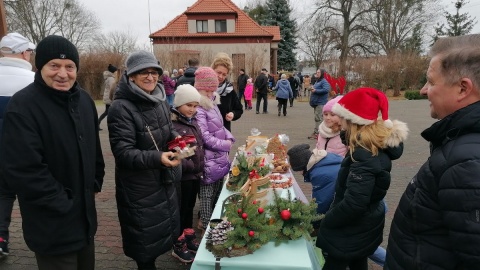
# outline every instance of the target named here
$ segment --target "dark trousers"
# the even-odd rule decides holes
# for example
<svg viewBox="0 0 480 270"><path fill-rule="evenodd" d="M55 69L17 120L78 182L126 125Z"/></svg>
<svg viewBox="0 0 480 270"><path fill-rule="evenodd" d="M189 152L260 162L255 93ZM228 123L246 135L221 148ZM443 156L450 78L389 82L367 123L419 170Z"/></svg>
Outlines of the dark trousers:
<svg viewBox="0 0 480 270"><path fill-rule="evenodd" d="M11 222L11 218L14 202L16 198L16 194L10 190L10 188L0 179L0 237L9 240L9 226Z"/></svg>
<svg viewBox="0 0 480 270"><path fill-rule="evenodd" d="M188 180L186 181L181 181L180 187L179 191L177 187L177 192L179 195L180 201L179 206L180 204L180 216L181 234L185 228L193 228L193 213L196 202L196 198L199 192L200 186L200 180Z"/></svg>
<svg viewBox="0 0 480 270"><path fill-rule="evenodd" d="M367 257L360 259L347 261L334 258L330 256L326 256L325 260L325 264L322 270L345 270L348 266L350 270L368 270L368 266Z"/></svg>
<svg viewBox="0 0 480 270"><path fill-rule="evenodd" d="M257 93L256 110L258 113L260 109L260 105L262 98L263 100L263 112L267 112L268 104L268 102L267 93Z"/></svg>
<svg viewBox="0 0 480 270"><path fill-rule="evenodd" d="M243 98L245 106L245 110L246 109L248 108L246 99L245 98L244 93L245 89L240 89L238 92L238 98L240 101L241 102L243 96Z"/></svg>
<svg viewBox="0 0 480 270"><path fill-rule="evenodd" d="M280 113L282 109L283 106L283 115L286 115L287 113L287 99L285 99L277 98L278 102L278 112Z"/></svg>
<svg viewBox="0 0 480 270"><path fill-rule="evenodd" d="M38 267L39 270L95 270L95 251L94 244L92 241L91 243L79 251L66 254L62 255L42 255L35 253L36 258Z"/></svg>
<svg viewBox="0 0 480 270"><path fill-rule="evenodd" d="M108 114L109 109L110 105L109 104L105 104L105 110L100 116L98 120L98 121L99 126L101 122Z"/></svg>

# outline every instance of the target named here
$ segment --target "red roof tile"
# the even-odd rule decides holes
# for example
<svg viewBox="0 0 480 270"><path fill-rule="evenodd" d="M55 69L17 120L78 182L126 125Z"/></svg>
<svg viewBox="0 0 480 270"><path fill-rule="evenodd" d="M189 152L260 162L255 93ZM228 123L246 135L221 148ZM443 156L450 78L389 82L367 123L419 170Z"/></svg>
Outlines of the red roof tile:
<svg viewBox="0 0 480 270"><path fill-rule="evenodd" d="M183 13L172 20L163 28L155 32L150 35L151 38L189 38L200 37L204 38L213 37L266 37L273 38L273 41L280 41L280 31L278 26L261 26L239 8L230 0L198 0L195 4L190 7ZM231 14L236 12L237 16L235 24L235 33L229 33L223 32L221 33L188 33L187 22L187 16L190 14Z"/></svg>

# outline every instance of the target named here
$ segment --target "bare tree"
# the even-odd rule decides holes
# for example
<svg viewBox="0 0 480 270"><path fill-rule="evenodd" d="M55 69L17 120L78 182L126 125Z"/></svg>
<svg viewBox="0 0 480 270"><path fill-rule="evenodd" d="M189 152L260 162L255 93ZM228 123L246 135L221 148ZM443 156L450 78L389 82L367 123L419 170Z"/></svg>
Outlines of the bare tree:
<svg viewBox="0 0 480 270"><path fill-rule="evenodd" d="M93 43L94 47L90 50L106 52L110 52L115 54L119 54L126 55L133 51L137 49L136 46L137 37L128 32L117 31L113 31L106 34L102 34L97 36L96 41Z"/></svg>
<svg viewBox="0 0 480 270"><path fill-rule="evenodd" d="M433 18L435 7L439 5L440 0L374 0L376 8L373 12L366 13L362 19L362 23L367 26L370 33L371 41L377 45L383 53L390 55L396 53L413 35L415 29L425 29L430 22L435 20Z"/></svg>
<svg viewBox="0 0 480 270"><path fill-rule="evenodd" d="M339 76L344 76L346 73L346 69L347 59L351 51L361 50L367 52L372 52L369 42L365 39L366 27L360 23L361 18L367 14L376 10L377 10L376 4L369 0L317 0L315 14L324 14L328 20L334 20L336 19L340 21L340 27L334 27L326 28L336 40L337 44L336 47L340 52L340 59Z"/></svg>
<svg viewBox="0 0 480 270"><path fill-rule="evenodd" d="M334 45L336 40L331 34L328 29L333 28L327 24L330 23L332 26L332 22L328 22L325 16L321 16L317 14L314 19L308 19L299 27L300 33L298 36L300 42L299 50L306 54L310 60L312 60L315 65L316 69L320 68L323 62L326 58L330 56L330 52Z"/></svg>
<svg viewBox="0 0 480 270"><path fill-rule="evenodd" d="M100 24L94 13L87 10L76 0L13 0L5 2L8 26L9 31L15 31L21 33L34 42L37 43L45 37L54 34L62 35L68 39L80 49L83 49L86 44L91 41L96 34Z"/></svg>

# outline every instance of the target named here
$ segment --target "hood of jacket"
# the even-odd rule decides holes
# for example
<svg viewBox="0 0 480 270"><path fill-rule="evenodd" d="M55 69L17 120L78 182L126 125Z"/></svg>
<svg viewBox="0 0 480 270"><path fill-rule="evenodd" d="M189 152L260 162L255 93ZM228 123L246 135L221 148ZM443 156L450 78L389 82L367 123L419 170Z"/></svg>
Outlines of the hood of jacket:
<svg viewBox="0 0 480 270"><path fill-rule="evenodd" d="M214 95L211 99L205 96L201 95L201 97L199 105L205 109L208 110L212 109L216 105L220 104L220 97L218 93L214 91Z"/></svg>
<svg viewBox="0 0 480 270"><path fill-rule="evenodd" d="M158 103L166 100L166 96L164 88L162 84L158 83L154 90L149 94L144 91L134 83L129 81L127 76L123 75L117 87L115 94L115 99L127 99L133 102L148 103L153 103L157 104Z"/></svg>
<svg viewBox="0 0 480 270"><path fill-rule="evenodd" d="M403 142L407 139L409 130L406 123L396 120L392 120L393 126L391 135L387 138L386 143L386 147L383 151L393 160L399 159L403 152Z"/></svg>
<svg viewBox="0 0 480 270"><path fill-rule="evenodd" d="M108 71L104 71L103 73L103 77L105 81L107 78L111 77L113 78L114 76L112 75L114 74Z"/></svg>
<svg viewBox="0 0 480 270"><path fill-rule="evenodd" d="M280 80L276 83L285 87L288 85L290 85L289 81L286 79L282 79Z"/></svg>

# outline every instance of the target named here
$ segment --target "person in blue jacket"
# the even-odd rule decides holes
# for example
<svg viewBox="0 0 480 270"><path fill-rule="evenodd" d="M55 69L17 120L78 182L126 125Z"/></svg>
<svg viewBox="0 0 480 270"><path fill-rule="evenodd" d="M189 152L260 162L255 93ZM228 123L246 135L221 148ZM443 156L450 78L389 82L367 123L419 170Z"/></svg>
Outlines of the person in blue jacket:
<svg viewBox="0 0 480 270"><path fill-rule="evenodd" d="M293 171L303 171L304 181L312 183L312 198L315 198L317 205L317 214L325 214L329 209L334 197L336 180L343 157L333 153L329 153L324 150L315 149L311 150L309 144L300 144L294 146L288 150L289 161Z"/></svg>
<svg viewBox="0 0 480 270"><path fill-rule="evenodd" d="M286 74L282 74L280 80L276 83L278 84L274 87L274 91L276 91L276 98L278 102L278 116L282 115L281 114L282 108L283 106L283 115L286 116L287 112L287 101L291 98L293 98L293 92L289 82L286 78Z"/></svg>

